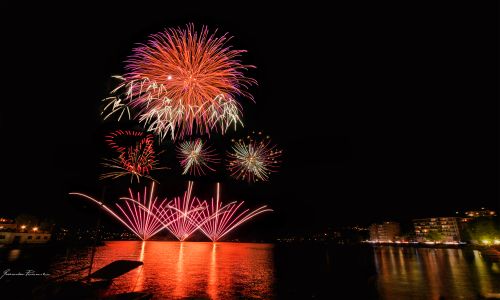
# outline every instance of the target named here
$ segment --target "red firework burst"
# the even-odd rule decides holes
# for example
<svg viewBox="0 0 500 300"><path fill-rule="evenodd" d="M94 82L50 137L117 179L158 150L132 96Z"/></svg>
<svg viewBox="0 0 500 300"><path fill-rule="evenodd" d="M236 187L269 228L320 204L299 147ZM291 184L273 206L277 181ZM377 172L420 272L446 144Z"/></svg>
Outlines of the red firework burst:
<svg viewBox="0 0 500 300"><path fill-rule="evenodd" d="M111 148L116 150L119 154L118 158L109 159L105 159L104 166L113 169L113 171L106 173L101 176L101 179L108 178L117 178L129 174L136 177L139 182L139 177L144 176L152 179L148 174L154 169L161 169L156 167L157 165L156 157L153 145L153 135L135 131L125 131L119 130L109 134L106 138L106 141Z"/></svg>

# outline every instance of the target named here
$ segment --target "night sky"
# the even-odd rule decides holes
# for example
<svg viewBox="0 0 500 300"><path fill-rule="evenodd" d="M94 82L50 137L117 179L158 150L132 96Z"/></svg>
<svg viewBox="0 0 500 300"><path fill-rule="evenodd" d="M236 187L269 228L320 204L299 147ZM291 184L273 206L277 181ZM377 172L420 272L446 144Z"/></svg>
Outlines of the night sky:
<svg viewBox="0 0 500 300"><path fill-rule="evenodd" d="M68 197L67 192L80 191L99 197L103 192L108 201L127 192L128 177L115 182L98 180L100 160L104 153L103 134L116 127L100 117L101 101L112 88L111 76L122 73L125 60L136 43L144 42L149 35L168 27L183 26L189 22L230 33L235 48L248 50L242 61L258 67L247 74L258 80L259 85L250 89L257 103L242 98L245 128L222 138L216 137L214 143L222 145L232 136L242 136L253 130L263 130L284 150L282 170L272 175L269 183L250 184L235 181L224 175L196 179L199 195L210 194L216 181L222 181L223 200L245 200L250 207L268 203L275 211L245 227L248 231L279 233L388 220L405 221L415 217L443 215L484 206L495 209L499 208L498 112L498 26L495 3L488 7L453 4L438 6L355 4L351 6L255 6L250 1L240 7L212 3L199 6L191 3L185 7L146 5L93 6L3 5L7 19L2 20L2 99L0 122L3 158L1 215L14 216L22 212L53 217L59 222L92 222L98 210L82 200ZM188 177L181 177L175 164L173 144L163 143L163 160L173 169L156 173L160 182L159 195L172 197L182 190Z"/></svg>

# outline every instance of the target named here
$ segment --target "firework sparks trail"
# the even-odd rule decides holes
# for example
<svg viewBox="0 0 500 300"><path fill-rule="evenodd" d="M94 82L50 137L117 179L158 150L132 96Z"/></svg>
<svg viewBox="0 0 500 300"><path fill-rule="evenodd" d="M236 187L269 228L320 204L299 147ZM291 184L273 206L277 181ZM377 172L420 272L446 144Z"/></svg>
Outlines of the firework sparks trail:
<svg viewBox="0 0 500 300"><path fill-rule="evenodd" d="M102 202L82 193L70 193L70 195L76 195L92 201L120 222L143 241L148 240L165 228L169 231L180 241L185 241L198 229L214 242L221 239L240 225L262 213L273 211L265 206L260 207L252 211L248 209L238 212L243 203L231 202L225 205L220 202L220 186L218 182L217 187L216 202L212 199L210 207L206 202L191 196L194 183L188 182L188 188L182 197L177 197L170 201L166 198L160 201L154 192L155 186L153 181L149 195L146 186L143 193L135 193L129 188L130 197L121 197L122 203L116 203L117 211L112 210Z"/></svg>
<svg viewBox="0 0 500 300"><path fill-rule="evenodd" d="M121 204L117 203L116 205L125 217L130 225L134 228L135 232L139 234L142 240L147 240L162 230L164 226L162 221L149 212L157 205L158 197L154 196L154 181L149 194L149 200L147 190L145 186L142 198L140 193L137 193L137 197L136 201L128 201L128 199L121 198L125 204ZM134 199L134 195L131 189L129 189L130 199Z"/></svg>
<svg viewBox="0 0 500 300"><path fill-rule="evenodd" d="M223 133L231 126L241 124L241 106L236 98L241 96L254 100L248 91L249 86L256 84L255 80L244 76L243 71L254 66L240 64L239 56L246 51L233 49L226 44L230 39L227 34L217 37L215 32L210 34L207 27L196 33L194 25L190 24L185 28L171 28L151 36L149 41L134 50L132 55L127 61L127 73L123 76L115 76L122 82L111 92L111 96L103 100L107 102L103 112L111 111L105 114L105 119L116 113L120 113L119 120L126 113L130 116L131 109L134 117L145 125L148 131L153 132L163 139L170 134L171 139L195 133L210 135L212 131L219 131Z"/></svg>
<svg viewBox="0 0 500 300"><path fill-rule="evenodd" d="M232 150L228 155L229 161L227 167L232 177L250 182L259 181L268 181L270 173L275 172L280 162L278 160L282 153L282 150L277 150L275 145L272 145L269 136L264 139L255 140L248 136L246 140L239 140L234 143Z"/></svg>
<svg viewBox="0 0 500 300"><path fill-rule="evenodd" d="M118 208L117 213L108 207L102 202L82 193L68 193L71 195L76 195L92 201L96 203L104 210L123 224L137 236L144 241L149 239L158 233L164 228L174 222L177 222L179 217L171 217L167 221L154 213L159 211L170 210L174 211L178 208L168 206L166 198L161 201L158 201L158 197L154 195L155 185L153 181L149 195L145 186L143 194L137 193L137 197L134 197L134 193L129 188L130 197L121 197L120 200L123 200L123 203L115 203ZM193 212L187 211L188 214Z"/></svg>
<svg viewBox="0 0 500 300"><path fill-rule="evenodd" d="M273 211L273 210L264 206L258 208L252 211L246 209L237 213L239 209L245 202L231 202L225 205L220 202L220 184L217 183L216 199L215 204L213 197L210 203L202 213L202 218L204 222L200 223L200 230L210 239L214 242L218 241L242 224L260 214Z"/></svg>
<svg viewBox="0 0 500 300"><path fill-rule="evenodd" d="M102 174L100 178L102 179L109 178L115 179L127 175L132 175L131 179L136 178L139 182L141 177L145 177L154 180L149 174L151 170L165 169L163 168L157 167L158 165L153 145L153 135L135 131L125 131L119 130L109 134L106 138L106 141L110 147L118 152L119 154L118 158L104 159L103 166L113 171ZM128 145L124 144L117 141L120 138L128 138L134 140L134 144Z"/></svg>
<svg viewBox="0 0 500 300"><path fill-rule="evenodd" d="M179 241L185 241L193 233L201 226L199 225L206 221L202 217L202 212L206 207L206 202L202 201L195 197L191 197L193 185L193 182L189 182L188 187L183 197L177 197L172 200L165 206L159 206L156 211L157 215L164 221L164 227L170 231Z"/></svg>
<svg viewBox="0 0 500 300"><path fill-rule="evenodd" d="M115 150L120 153L125 152L128 147L135 145L138 139L145 139L152 143L152 135L143 133L145 132L126 130L118 130L111 132L105 136L105 140L109 147ZM129 141L132 140L132 142Z"/></svg>
<svg viewBox="0 0 500 300"><path fill-rule="evenodd" d="M157 205L158 198L154 196L154 183L153 183L149 197L147 195L147 188L145 187L142 198L138 192L136 201L125 201L125 204L115 204L120 209L116 212L114 211L101 202L90 196L80 193L70 193L70 195L77 195L83 197L96 203L103 209L116 219L126 226L127 228L142 240L147 240L162 230L164 225L159 219L146 212ZM132 191L130 189L131 197L132 199L133 197Z"/></svg>
<svg viewBox="0 0 500 300"><path fill-rule="evenodd" d="M72 195L76 195L92 201L99 205L100 207L112 216L119 221L130 230L140 238L142 239L141 234L138 232L126 221L100 201L93 198L93 197L86 195L82 193L73 192L68 194Z"/></svg>
<svg viewBox="0 0 500 300"><path fill-rule="evenodd" d="M214 171L216 170L210 165L216 163L220 161L214 153L216 151L205 145L205 143L201 139L197 139L193 141L185 141L180 144L177 148L178 156L180 163L183 168L183 175L188 174L197 175L205 175L205 170Z"/></svg>

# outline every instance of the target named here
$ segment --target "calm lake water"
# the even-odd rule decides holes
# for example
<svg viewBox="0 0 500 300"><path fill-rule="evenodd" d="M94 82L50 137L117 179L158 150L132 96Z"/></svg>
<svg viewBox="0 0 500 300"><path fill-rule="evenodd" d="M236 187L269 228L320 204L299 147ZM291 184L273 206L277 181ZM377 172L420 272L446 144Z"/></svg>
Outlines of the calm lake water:
<svg viewBox="0 0 500 300"><path fill-rule="evenodd" d="M485 260L478 251L455 249L372 247L368 245L345 246L302 244L276 244L179 242L150 241L146 242L119 241L109 242L97 248L94 264L94 270L118 259L142 260L144 265L116 279L108 290L108 294L131 291L148 291L154 293L156 299L441 299L477 299L479 294L500 293L500 265ZM89 262L90 252L88 248L50 250L36 249L13 250L0 249L0 262L3 270L22 271L27 268L50 273L49 279L83 267ZM26 287L34 284L23 278L1 278L2 291L9 290L18 296L9 299L20 299L23 294L27 297ZM64 279L75 279L83 277L86 272L77 272Z"/></svg>
<svg viewBox="0 0 500 300"><path fill-rule="evenodd" d="M418 248L386 247L374 247L374 258L377 271L377 288L381 299L441 299L478 299L480 295L485 295L489 293L500 293L500 264L496 262L492 263L483 258L478 250Z"/></svg>
<svg viewBox="0 0 500 300"><path fill-rule="evenodd" d="M273 261L273 246L268 244L213 243L205 242L137 242L122 241L118 242L108 242L104 247L99 247L94 259L94 269L100 268L117 259L142 260L144 265L118 278L109 289L110 293L129 291L153 291L157 299L182 299L190 297L202 297L212 299L231 299L236 297L266 299L273 297L274 272ZM56 275L61 271L80 267L74 264L73 259L60 261L53 266L51 273Z"/></svg>

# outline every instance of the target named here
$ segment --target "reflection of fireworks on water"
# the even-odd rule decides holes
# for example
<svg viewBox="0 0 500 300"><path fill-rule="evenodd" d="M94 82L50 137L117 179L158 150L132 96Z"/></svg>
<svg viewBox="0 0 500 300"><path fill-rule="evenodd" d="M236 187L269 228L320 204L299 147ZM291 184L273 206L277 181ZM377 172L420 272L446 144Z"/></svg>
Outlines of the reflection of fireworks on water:
<svg viewBox="0 0 500 300"><path fill-rule="evenodd" d="M279 158L282 154L282 150L277 150L275 145L272 145L269 136L264 139L253 139L249 137L245 140L239 140L235 142L232 148L232 152L228 153L229 158L228 169L233 177L237 179L246 180L249 182L258 181L268 181L270 173L276 171L279 163Z"/></svg>
<svg viewBox="0 0 500 300"><path fill-rule="evenodd" d="M226 44L229 39L227 34L217 37L204 26L200 32L196 32L192 24L183 29L169 29L151 36L149 42L137 48L127 62L128 73L118 79L123 80L112 92L110 97L104 100L108 102L104 110L109 111L104 118L116 113L120 113L119 120L126 112L130 117L130 112L151 131L159 135L161 140L169 134L172 139L195 133L208 134L214 130L224 132L231 126L241 123L241 106L235 99L239 96L253 98L247 91L248 86L253 85L256 81L243 75L243 71L251 66L241 64L238 58L245 51L232 49Z"/></svg>
<svg viewBox="0 0 500 300"><path fill-rule="evenodd" d="M183 168L183 175L188 173L194 175L204 175L206 169L212 171L216 171L210 165L219 161L214 154L215 150L211 149L200 139L196 139L195 141L185 141L180 144L177 149L180 163Z"/></svg>
<svg viewBox="0 0 500 300"><path fill-rule="evenodd" d="M132 175L132 180L134 177L138 180L142 177L153 179L149 174L151 170L160 169L156 157L153 146L153 135L134 131L126 131L118 130L106 136L106 141L110 147L117 151L119 154L118 158L104 159L103 166L112 170L101 175L100 179L110 178L115 179L127 175ZM121 143L117 141L120 138L132 139L134 143Z"/></svg>
<svg viewBox="0 0 500 300"><path fill-rule="evenodd" d="M213 199L211 200L211 204L206 206L206 209L202 211L202 216L201 220L206 220L200 224L200 230L209 238L214 242L218 241L226 235L245 222L262 213L273 211L266 206L263 206L251 211L247 209L237 213L237 212L244 202L237 203L233 202L227 204L223 206L219 199L220 193L220 185L218 182L217 185L216 199L215 204Z"/></svg>

